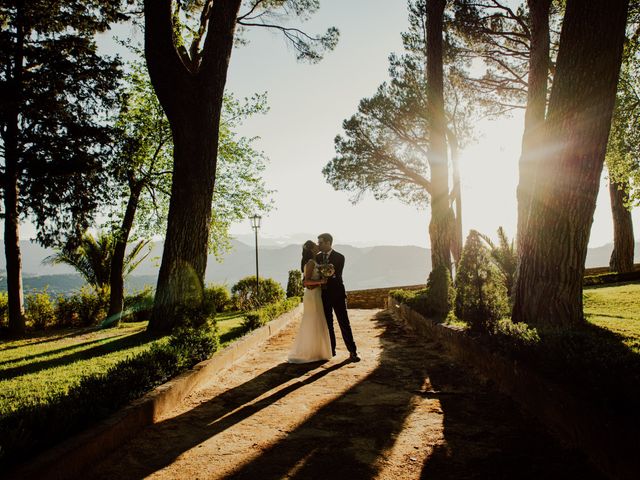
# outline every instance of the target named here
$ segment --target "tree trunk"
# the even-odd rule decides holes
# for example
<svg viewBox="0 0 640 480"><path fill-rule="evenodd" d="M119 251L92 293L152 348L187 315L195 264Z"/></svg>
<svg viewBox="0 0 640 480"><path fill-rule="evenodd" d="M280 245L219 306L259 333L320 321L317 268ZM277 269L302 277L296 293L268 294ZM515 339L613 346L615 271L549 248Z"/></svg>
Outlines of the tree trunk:
<svg viewBox="0 0 640 480"><path fill-rule="evenodd" d="M124 278L123 274L126 249L139 201L139 199L143 185L142 180L136 183L130 181L130 193L122 224L118 234L111 263L110 280L110 298L109 309L107 317L107 322L109 326L117 326L121 319L123 307L124 295Z"/></svg>
<svg viewBox="0 0 640 480"><path fill-rule="evenodd" d="M629 198L621 185L609 180L609 186L614 232L614 246L609 265L611 271L616 272L631 272L634 268L634 236L631 212L624 204Z"/></svg>
<svg viewBox="0 0 640 480"><path fill-rule="evenodd" d="M451 273L451 259L450 255L452 232L452 214L449 202L449 183L446 135L446 122L444 110L443 71L443 17L446 0L431 0L426 3L427 15L427 57L426 61L427 99L429 130L429 139L428 160L431 172L431 218L429 228L431 246L432 270L444 265Z"/></svg>
<svg viewBox="0 0 640 480"><path fill-rule="evenodd" d="M606 149L622 56L628 0L592 0L588 2L568 0L563 24L556 71L544 131L544 144L546 152L542 157L532 200L528 232L519 251L518 281L516 286L513 320L541 326L566 327L583 322L582 297L582 281L589 237Z"/></svg>
<svg viewBox="0 0 640 480"><path fill-rule="evenodd" d="M7 114L7 126L5 142L5 170L3 183L5 215L4 235L7 278L9 329L12 334L18 336L23 335L26 329L23 306L22 266L19 239L19 189L18 180L20 172L19 163L19 111L21 107L22 89L22 75L24 56L23 52L24 36L24 8L20 1L17 6L16 27L16 48L12 66L13 70L10 74L13 78L9 80L12 100L8 103Z"/></svg>
<svg viewBox="0 0 640 480"><path fill-rule="evenodd" d="M455 204L454 224L451 242L451 252L455 265L457 266L461 257L463 245L462 222L461 190L459 164L459 151L456 135L449 134L448 138L451 151L451 160L453 173L452 199Z"/></svg>
<svg viewBox="0 0 640 480"><path fill-rule="evenodd" d="M551 0L528 0L531 20L530 25L531 35L527 98L527 106L525 116L525 124L522 143L522 151L519 163L519 182L517 190L518 210L516 249L521 249L521 243L526 234L532 194L535 182L536 168L542 153L541 135L545 117L549 66L549 51L550 47L549 18Z"/></svg>
<svg viewBox="0 0 640 480"><path fill-rule="evenodd" d="M220 116L228 66L232 48L237 14L242 0L228 0L224 2L213 2L202 54L188 65L183 62L174 45L170 0L145 0L145 50L151 81L171 125L174 147L173 180L163 255L158 279L152 316L149 325L151 331L162 332L171 330L177 320L177 309L184 307L197 309L201 306L208 249L212 198L215 179Z"/></svg>

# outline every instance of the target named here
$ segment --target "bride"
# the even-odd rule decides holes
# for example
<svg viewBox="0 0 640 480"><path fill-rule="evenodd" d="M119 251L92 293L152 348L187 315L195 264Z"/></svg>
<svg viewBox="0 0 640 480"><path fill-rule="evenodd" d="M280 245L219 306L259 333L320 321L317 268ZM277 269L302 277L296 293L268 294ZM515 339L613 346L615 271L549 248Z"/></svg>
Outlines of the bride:
<svg viewBox="0 0 640 480"><path fill-rule="evenodd" d="M297 335L288 357L289 363L304 363L330 359L332 357L330 339L321 296L321 285L327 282L322 280L315 259L316 255L320 249L313 241L309 240L303 245L301 267L304 274L304 280L305 290L303 298L303 315Z"/></svg>

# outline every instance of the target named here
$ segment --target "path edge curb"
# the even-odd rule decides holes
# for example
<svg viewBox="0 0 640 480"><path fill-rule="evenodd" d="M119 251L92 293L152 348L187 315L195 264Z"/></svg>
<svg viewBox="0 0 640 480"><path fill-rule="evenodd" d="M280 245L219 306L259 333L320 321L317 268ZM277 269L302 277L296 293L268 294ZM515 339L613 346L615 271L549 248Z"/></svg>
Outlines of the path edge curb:
<svg viewBox="0 0 640 480"><path fill-rule="evenodd" d="M194 389L207 381L208 377L233 366L252 349L264 343L294 321L302 317L302 302L298 306L232 343L214 354L210 359L203 361L146 394L88 429L73 436L40 454L27 464L21 464L8 472L7 480L62 480L80 477L84 467L102 458L132 437L143 428L154 423L172 409Z"/></svg>

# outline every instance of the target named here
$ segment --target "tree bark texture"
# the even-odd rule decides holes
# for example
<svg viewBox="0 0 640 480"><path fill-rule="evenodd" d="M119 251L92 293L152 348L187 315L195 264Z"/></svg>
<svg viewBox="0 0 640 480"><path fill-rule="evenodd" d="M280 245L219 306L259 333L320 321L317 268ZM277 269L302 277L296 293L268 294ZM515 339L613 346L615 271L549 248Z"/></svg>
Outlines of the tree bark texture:
<svg viewBox="0 0 640 480"><path fill-rule="evenodd" d="M545 117L548 84L550 39L549 26L549 19L551 0L527 0L530 12L530 52L526 111L521 156L519 162L519 182L517 190L518 209L517 232L517 249L521 247L521 241L526 234L531 202L531 198L535 182L536 167L543 152L541 138Z"/></svg>
<svg viewBox="0 0 640 480"><path fill-rule="evenodd" d="M451 273L451 258L450 254L453 229L452 214L449 201L449 181L446 134L446 122L444 106L443 71L443 17L446 0L430 0L426 2L427 20L427 56L426 69L427 91L427 103L429 127L429 137L428 160L431 172L431 218L429 226L429 232L431 244L432 270L444 265Z"/></svg>
<svg viewBox="0 0 640 480"><path fill-rule="evenodd" d="M110 282L110 299L108 317L111 321L113 326L117 326L121 319L123 309L124 295L124 278L123 274L126 249L138 205L143 183L141 180L140 182L130 182L130 193L122 224L115 244L113 256L111 261Z"/></svg>
<svg viewBox="0 0 640 480"><path fill-rule="evenodd" d="M26 329L23 304L22 265L19 241L19 187L18 180L20 172L19 161L19 112L22 95L22 73L24 58L23 50L25 31L23 6L20 1L17 5L16 26L16 48L12 68L10 68L10 87L12 99L7 106L7 126L5 144L5 169L3 181L5 218L4 235L7 278L9 329L12 334L18 336L24 334Z"/></svg>
<svg viewBox="0 0 640 480"><path fill-rule="evenodd" d="M151 81L170 122L174 146L173 180L164 248L149 330L159 332L172 330L176 319L176 309L185 306L196 309L201 304L208 250L212 198L215 180L220 117L225 83L233 42L237 14L242 0L214 1L201 58L187 66L181 59L174 45L170 0L145 0L145 50Z"/></svg>
<svg viewBox="0 0 640 480"><path fill-rule="evenodd" d="M462 222L461 187L459 165L459 151L456 138L450 136L449 141L451 152L451 157L453 174L452 177L453 182L452 189L452 198L455 203L454 224L454 230L451 241L451 252L456 267L460 261L463 245Z"/></svg>
<svg viewBox="0 0 640 480"><path fill-rule="evenodd" d="M544 132L544 153L541 160L532 201L528 230L519 252L519 261L513 319L535 325L563 328L583 322L582 283L587 248L611 122L624 41L628 0L568 0L563 24L556 70Z"/></svg>
<svg viewBox="0 0 640 480"><path fill-rule="evenodd" d="M634 237L631 211L625 207L625 203L628 199L625 191L621 185L609 180L609 189L614 230L614 246L609 265L611 272L631 272L634 268Z"/></svg>

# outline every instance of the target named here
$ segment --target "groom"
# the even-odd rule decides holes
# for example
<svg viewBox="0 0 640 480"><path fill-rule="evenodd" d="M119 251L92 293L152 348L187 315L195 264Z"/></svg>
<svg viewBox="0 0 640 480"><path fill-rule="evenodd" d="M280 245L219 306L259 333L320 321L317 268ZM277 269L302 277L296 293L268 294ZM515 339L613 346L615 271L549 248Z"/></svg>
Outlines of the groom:
<svg viewBox="0 0 640 480"><path fill-rule="evenodd" d="M332 353L335 357L336 341L334 329L333 315L332 311L336 311L335 312L345 345L350 353L350 360L354 362L361 361L357 354L357 349L353 337L347 311L346 302L346 293L342 278L342 274L346 257L332 249L333 237L327 233L323 233L318 236L318 244L320 251L317 255L316 260L319 264L331 263L335 269L334 275L328 279L326 284L322 290L322 298L324 310L330 336Z"/></svg>

